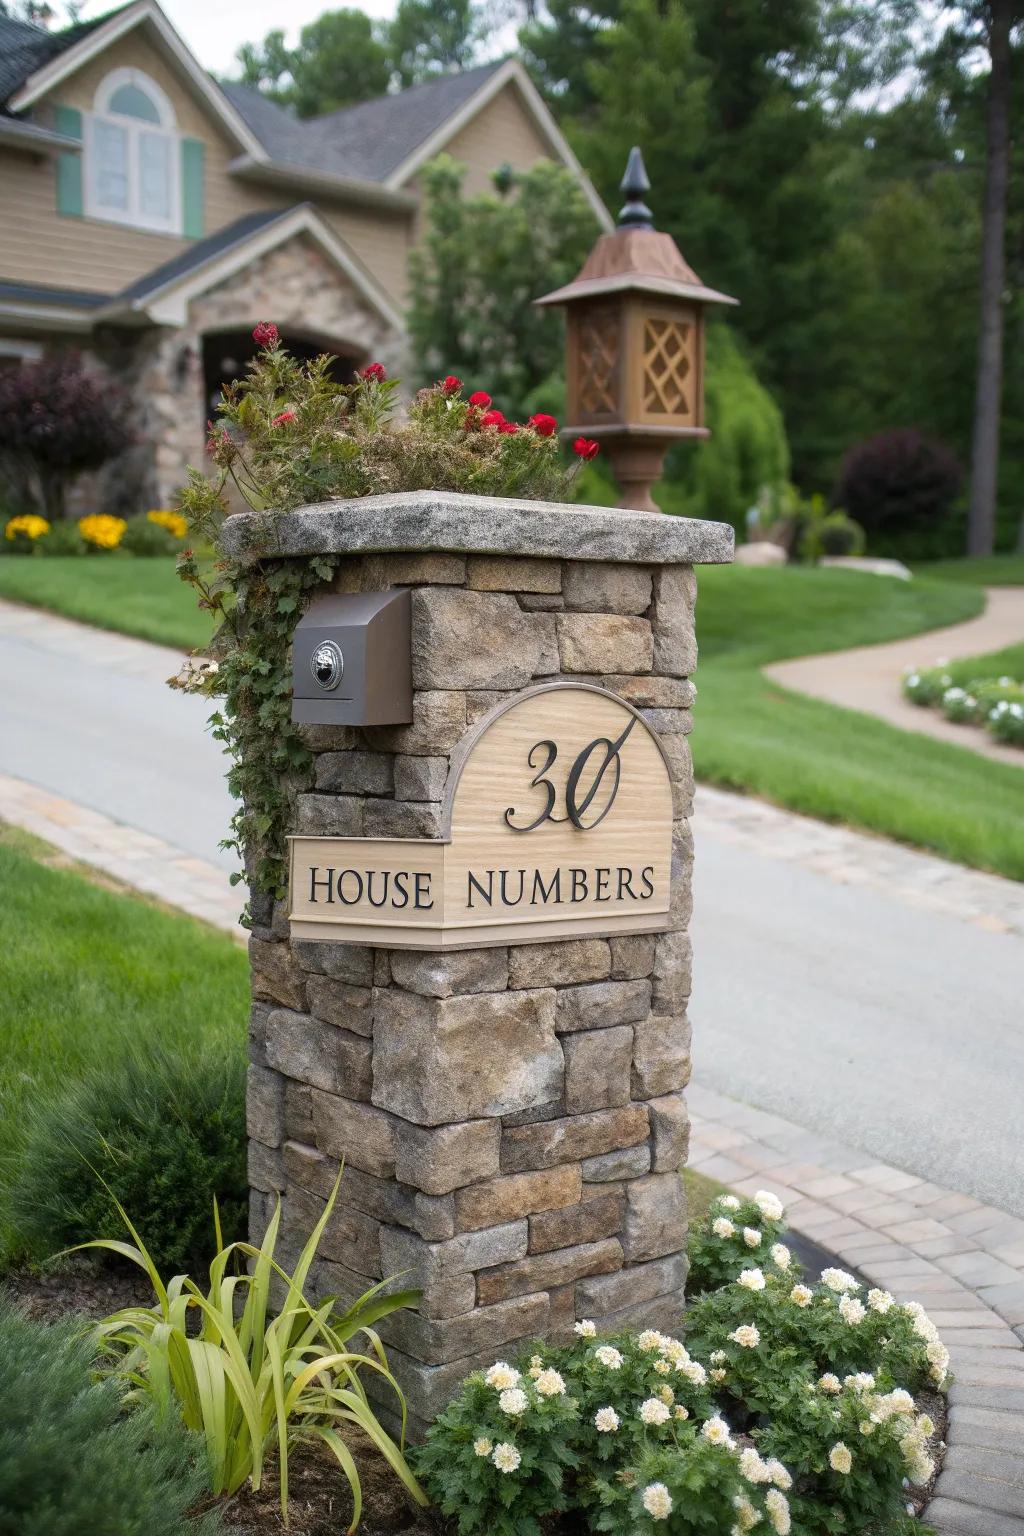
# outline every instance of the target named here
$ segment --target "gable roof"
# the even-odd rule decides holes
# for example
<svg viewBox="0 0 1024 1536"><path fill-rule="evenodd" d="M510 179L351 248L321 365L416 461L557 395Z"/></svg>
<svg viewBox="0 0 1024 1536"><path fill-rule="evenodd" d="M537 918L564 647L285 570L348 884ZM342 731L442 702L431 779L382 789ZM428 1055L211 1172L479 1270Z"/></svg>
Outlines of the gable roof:
<svg viewBox="0 0 1024 1536"><path fill-rule="evenodd" d="M403 190L418 170L507 85L511 85L554 158L576 173L603 229L611 229L612 220L522 64L514 57L444 76L303 122L255 91L237 84L218 85L200 66L154 0L129 0L128 4L95 19L52 34L32 24L0 17L0 113L23 112L85 61L137 26L146 25L153 31L244 153L229 166L237 174L281 180L285 177L348 192L398 204L410 200Z"/></svg>
<svg viewBox="0 0 1024 1536"><path fill-rule="evenodd" d="M0 14L0 101L4 100L37 70L80 41L108 19L107 15L52 33L34 23Z"/></svg>
<svg viewBox="0 0 1024 1536"><path fill-rule="evenodd" d="M0 95L3 112L14 113L25 111L54 86L121 37L138 27L145 26L155 33L175 63L231 137L245 152L259 156L264 153L242 118L204 70L167 19L156 0L129 0L128 4L99 17L52 34L20 22L22 35L13 37L12 57L6 61Z"/></svg>

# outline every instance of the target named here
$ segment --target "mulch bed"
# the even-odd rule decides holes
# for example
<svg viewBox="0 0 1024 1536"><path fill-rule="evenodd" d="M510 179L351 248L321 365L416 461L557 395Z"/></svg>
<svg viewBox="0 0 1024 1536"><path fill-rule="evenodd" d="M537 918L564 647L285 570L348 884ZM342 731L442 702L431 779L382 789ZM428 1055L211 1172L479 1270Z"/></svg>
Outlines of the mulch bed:
<svg viewBox="0 0 1024 1536"><path fill-rule="evenodd" d="M124 1307L135 1305L150 1306L154 1300L152 1288L144 1274L134 1266L127 1264L102 1268L86 1254L70 1255L59 1264L40 1269L22 1268L9 1271L0 1282L0 1289L32 1321L55 1323L71 1312L96 1321Z"/></svg>
<svg viewBox="0 0 1024 1536"><path fill-rule="evenodd" d="M289 1455L289 1523L286 1528L281 1515L277 1464L268 1467L259 1494L246 1489L220 1507L226 1528L238 1536L299 1536L338 1536L349 1529L353 1507L348 1485L335 1460L325 1450L309 1445ZM354 1430L344 1436L358 1468L364 1501L359 1531L365 1536L437 1536L447 1525L411 1502L394 1473L364 1434Z"/></svg>

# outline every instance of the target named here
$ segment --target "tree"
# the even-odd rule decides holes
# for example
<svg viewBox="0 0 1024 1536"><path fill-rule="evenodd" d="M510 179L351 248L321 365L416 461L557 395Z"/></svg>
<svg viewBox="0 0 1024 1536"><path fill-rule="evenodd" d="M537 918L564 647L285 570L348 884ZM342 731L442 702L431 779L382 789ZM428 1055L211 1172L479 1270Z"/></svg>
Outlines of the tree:
<svg viewBox="0 0 1024 1536"><path fill-rule="evenodd" d="M391 80L389 48L385 32L361 11L353 9L330 10L302 29L297 47L287 48L282 30L269 31L262 45L243 45L236 55L241 66L241 83L260 90L281 104L293 108L300 119L318 116L385 93Z"/></svg>
<svg viewBox="0 0 1024 1536"><path fill-rule="evenodd" d="M471 388L485 388L508 416L525 411L530 394L563 367L563 329L558 314L533 308L532 299L574 278L598 231L595 216L572 173L547 161L515 177L504 193L463 197L464 168L445 155L427 166L422 174L427 220L425 241L412 257L410 327L419 384L426 383L449 371L461 376Z"/></svg>
<svg viewBox="0 0 1024 1536"><path fill-rule="evenodd" d="M390 57L399 85L403 89L439 74L467 68L472 62L479 38L478 15L473 0L399 0L398 8L388 30L388 41Z"/></svg>
<svg viewBox="0 0 1024 1536"><path fill-rule="evenodd" d="M73 477L84 470L98 468L130 444L131 436L126 423L124 398L101 375L85 372L77 359L55 358L0 371L0 461L12 486L28 483L42 511L50 519L64 517L66 490Z"/></svg>
<svg viewBox="0 0 1024 1536"><path fill-rule="evenodd" d="M968 555L989 555L993 552L996 518L1003 367L1004 293L1006 281L1005 249L1010 153L1011 50L1010 30L1019 13L1014 0L982 0L973 9L985 31L990 63L986 118L986 162L982 230L979 340L971 460L968 535Z"/></svg>

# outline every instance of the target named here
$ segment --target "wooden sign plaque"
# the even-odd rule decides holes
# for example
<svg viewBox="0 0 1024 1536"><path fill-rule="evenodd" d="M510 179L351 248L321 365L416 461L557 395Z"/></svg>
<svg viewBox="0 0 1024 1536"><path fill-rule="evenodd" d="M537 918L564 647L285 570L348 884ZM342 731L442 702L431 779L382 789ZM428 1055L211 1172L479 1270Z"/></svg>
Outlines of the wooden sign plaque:
<svg viewBox="0 0 1024 1536"><path fill-rule="evenodd" d="M659 742L637 711L609 691L585 684L557 683L524 692L483 719L453 758L444 808L443 840L293 837L291 841L290 914L292 938L410 948L443 949L546 941L570 937L658 931L667 925L670 898L672 805L670 770Z"/></svg>

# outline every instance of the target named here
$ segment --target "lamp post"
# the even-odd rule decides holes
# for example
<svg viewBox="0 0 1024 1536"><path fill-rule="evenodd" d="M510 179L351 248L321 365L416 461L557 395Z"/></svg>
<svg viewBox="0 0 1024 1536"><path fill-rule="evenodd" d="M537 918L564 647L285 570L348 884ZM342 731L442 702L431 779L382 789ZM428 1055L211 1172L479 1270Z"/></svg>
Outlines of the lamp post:
<svg viewBox="0 0 1024 1536"><path fill-rule="evenodd" d="M710 436L704 423L705 309L712 304L736 304L736 300L705 286L683 257L671 235L654 230L652 213L643 200L650 187L639 147L632 148L621 185L625 198L615 231L600 237L573 282L534 301L538 306L563 305L567 312L567 425L563 436L587 435L602 442L622 491L621 506L658 513L650 489L659 477L667 449L675 440Z"/></svg>

